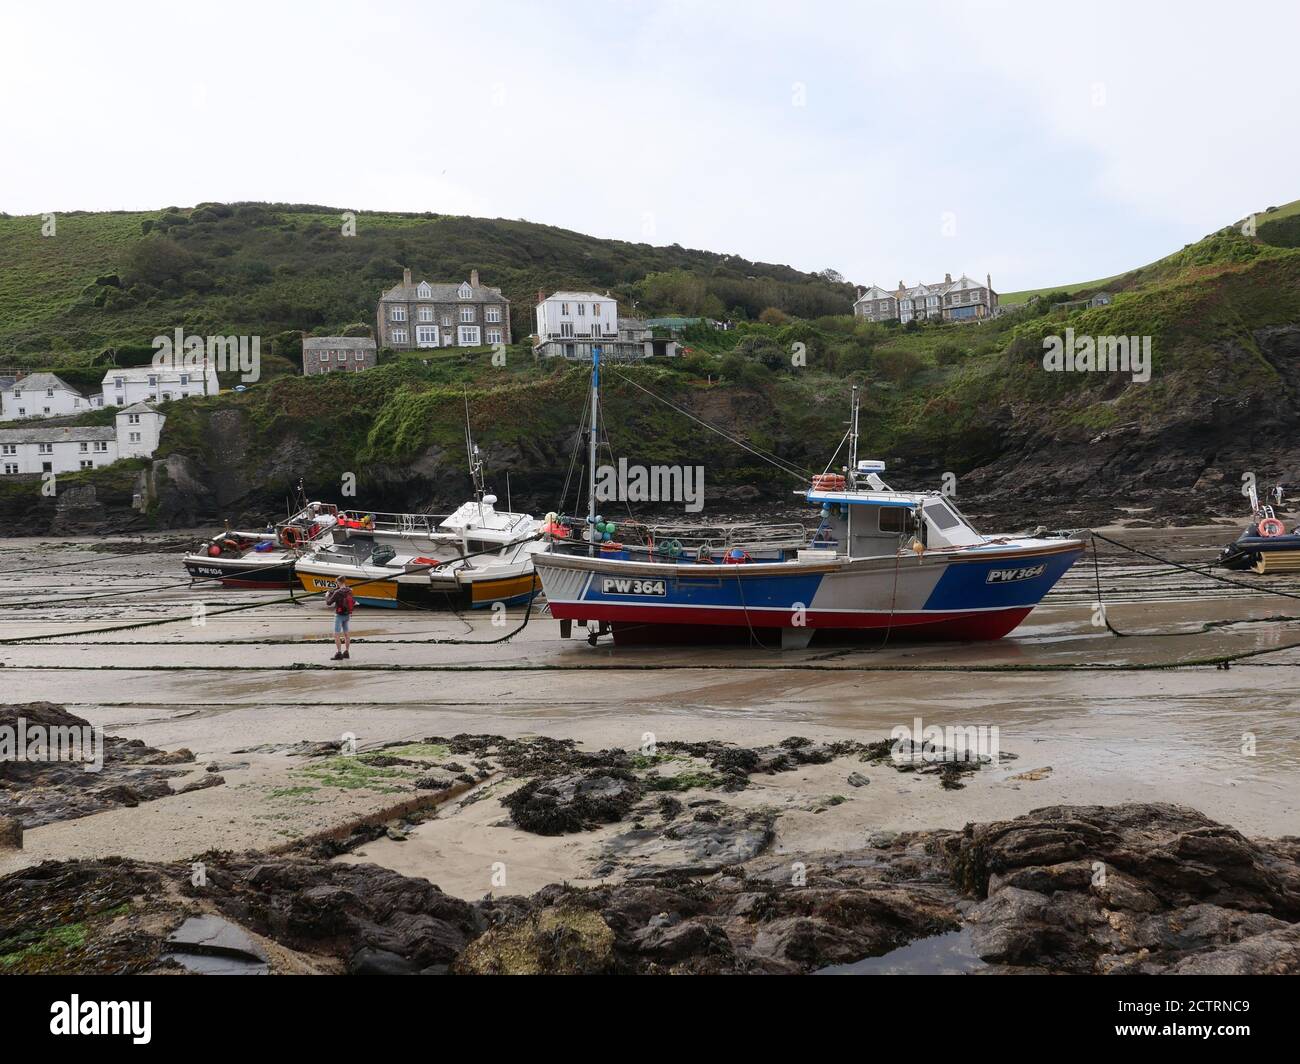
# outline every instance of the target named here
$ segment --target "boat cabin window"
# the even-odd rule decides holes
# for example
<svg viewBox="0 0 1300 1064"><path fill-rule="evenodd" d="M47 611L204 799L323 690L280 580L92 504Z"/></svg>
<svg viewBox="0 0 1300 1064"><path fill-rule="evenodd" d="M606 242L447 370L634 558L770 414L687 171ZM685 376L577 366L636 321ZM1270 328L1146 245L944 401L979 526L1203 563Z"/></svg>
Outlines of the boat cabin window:
<svg viewBox="0 0 1300 1064"><path fill-rule="evenodd" d="M902 507L880 507L878 511L879 517L878 527L880 532L898 535L904 533L907 528L907 520L910 515L910 510Z"/></svg>
<svg viewBox="0 0 1300 1064"><path fill-rule="evenodd" d="M925 512L940 530L946 531L959 525L961 523L946 505L937 501L926 506Z"/></svg>
<svg viewBox="0 0 1300 1064"><path fill-rule="evenodd" d="M982 538L951 508L943 501L938 499L926 502L923 512L927 525L926 543L930 548L957 547L976 545L983 542Z"/></svg>

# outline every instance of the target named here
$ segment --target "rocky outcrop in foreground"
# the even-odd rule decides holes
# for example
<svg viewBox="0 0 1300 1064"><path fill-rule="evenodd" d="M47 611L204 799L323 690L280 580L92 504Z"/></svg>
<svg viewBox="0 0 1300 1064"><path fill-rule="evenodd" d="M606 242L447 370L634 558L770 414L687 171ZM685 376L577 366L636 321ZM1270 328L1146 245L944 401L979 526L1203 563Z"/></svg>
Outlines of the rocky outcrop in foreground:
<svg viewBox="0 0 1300 1064"><path fill-rule="evenodd" d="M193 769L194 756L186 749L168 752L147 746L143 741L96 733L86 720L51 702L0 705L0 818L27 829L58 821L78 818L120 806L132 806L176 793L168 781ZM62 757L74 753L77 759L56 760L51 751L62 747ZM88 770L86 763L102 755L99 766ZM186 765L185 769L164 767Z"/></svg>
<svg viewBox="0 0 1300 1064"><path fill-rule="evenodd" d="M600 972L798 973L875 958L949 932L962 940L971 960L964 970L986 972L1300 974L1300 839L1251 840L1189 808L1161 803L1113 806L1054 806L1010 820L950 831L880 834L861 849L830 854L760 856L703 876L669 867L623 882L586 889L554 884L532 895L468 903L445 895L433 884L374 866L331 863L313 857L208 854L196 865L158 866L122 860L51 862L0 879L0 966L9 971L155 972L178 964L165 938L187 919L203 912L305 960L312 970L397 973ZM900 964L894 970L928 970L923 963Z"/></svg>

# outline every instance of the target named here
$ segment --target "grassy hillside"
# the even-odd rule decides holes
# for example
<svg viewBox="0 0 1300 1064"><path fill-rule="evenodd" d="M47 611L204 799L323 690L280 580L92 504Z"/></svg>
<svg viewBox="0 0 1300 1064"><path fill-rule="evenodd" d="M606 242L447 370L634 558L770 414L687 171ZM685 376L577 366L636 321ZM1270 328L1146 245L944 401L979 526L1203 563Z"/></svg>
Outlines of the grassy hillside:
<svg viewBox="0 0 1300 1064"><path fill-rule="evenodd" d="M1201 244L1189 244L1183 251L1134 270L1101 279L1001 294L1000 302L1010 305L1024 304L1034 296L1060 295L1067 298L1103 290L1126 290L1136 287L1172 266L1177 269L1179 256ZM1300 199L1282 206L1274 206L1256 215L1257 237L1263 243L1280 247L1300 247ZM1240 228L1246 219L1241 219L1233 228Z"/></svg>
<svg viewBox="0 0 1300 1064"><path fill-rule="evenodd" d="M325 333L373 321L378 292L401 280L403 266L433 280L460 280L476 267L484 283L500 287L511 300L515 336L529 333L537 289L568 286L611 290L627 307L638 301L638 311L755 318L768 307L805 317L849 311L853 287L789 268L709 252L598 239L553 227L524 222L419 214L357 214L355 236L343 236L341 210L301 205L209 204L191 209L136 213L70 213L57 216L54 235L43 235L40 216L0 218L0 365L81 365L106 348L147 349L152 337L180 326L195 333L262 336L264 352L294 360L298 331Z"/></svg>
<svg viewBox="0 0 1300 1064"><path fill-rule="evenodd" d="M856 322L834 283L773 267L769 277L728 278L720 256L603 242L516 223L392 218L381 242L428 226L502 255L506 238L600 250L602 270L641 270L650 260L669 269L609 285L648 309L686 313L734 283L769 309L786 293L790 307L827 305L839 313L769 314L725 332L698 325L687 332L682 358L613 369L606 376L605 423L612 452L638 462L704 464L712 507L751 499L755 491L786 502L793 485L762 462L644 394L638 384L807 470L822 469L842 437L850 383L864 384L862 454L886 458L899 484L931 484L938 470L1022 484L1026 469L1050 470L1062 499L1086 492L1096 443L1118 433L1128 440L1105 465L1115 494L1131 491L1149 475L1189 490L1201 471L1239 447L1255 469L1257 434L1271 447L1300 410L1300 370L1293 353L1300 326L1300 250L1224 229L1109 286L1117 294L1112 306L1066 313L1043 300L993 320L972 324ZM586 395L586 368L533 359L525 346L515 346L505 366L494 365L487 351L448 350L388 362L365 374L302 378L290 364L245 392L163 405L168 418L157 460L179 462L191 484L157 521L275 510L300 475L312 494L336 497L343 473L356 474L359 502L382 509L454 502L465 493L463 426L465 405L499 491L508 471L516 502L542 510L558 505ZM98 296L97 288L127 294L142 281L95 285L69 302L54 279L30 307L4 264L5 328L36 336L51 328L55 306L97 339L59 354L70 375L121 327L163 329L182 306L187 329L236 331L265 313L344 325L361 315L345 299L371 282L352 279L346 265L359 246L322 230L324 215L293 211L258 214L229 229L196 213L164 235L131 233L141 216L66 216L59 229L83 227L75 245L84 276L112 268L113 256L161 239L190 254L212 255L223 283L200 292L194 277L163 283L142 303ZM1149 383L1121 374L1045 373L1042 340L1068 328L1081 335L1150 336L1154 363ZM30 521L33 502L29 483L0 484L0 519ZM95 486L102 499L116 500L128 490L122 476L107 470L61 478L61 483ZM597 283L567 259L549 266L559 283ZM30 272L59 273L46 245L29 247ZM239 280L255 261L266 261L272 276L257 283ZM454 277L467 272L471 260L437 269ZM1059 473L1072 462L1077 466L1068 484ZM33 363L48 365L52 357L30 352ZM322 250L303 257L302 241Z"/></svg>

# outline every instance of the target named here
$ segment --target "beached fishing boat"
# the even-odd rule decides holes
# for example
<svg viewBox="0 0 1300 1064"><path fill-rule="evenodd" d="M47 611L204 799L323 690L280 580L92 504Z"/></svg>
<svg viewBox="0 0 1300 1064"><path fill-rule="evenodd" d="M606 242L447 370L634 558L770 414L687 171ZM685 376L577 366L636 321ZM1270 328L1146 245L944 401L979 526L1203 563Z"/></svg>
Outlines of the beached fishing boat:
<svg viewBox="0 0 1300 1064"><path fill-rule="evenodd" d="M486 494L466 503L449 516L344 513L338 536L296 561L295 572L304 589L312 593L328 591L339 579L351 585L358 605L395 608L401 605L430 608L482 608L500 602L510 605L526 602L540 587L533 568L533 555L545 545L539 540L540 523L530 515L496 510L496 495Z"/></svg>
<svg viewBox="0 0 1300 1064"><path fill-rule="evenodd" d="M1287 530L1281 519L1276 516L1274 506L1261 503L1253 486L1249 490L1252 509L1250 522L1237 539L1223 548L1219 557L1219 564L1230 570L1252 570L1259 573L1293 572L1300 571L1300 525ZM1279 507L1283 500L1281 487L1273 489L1274 501Z"/></svg>
<svg viewBox="0 0 1300 1064"><path fill-rule="evenodd" d="M1068 534L1026 537L981 535L943 493L894 491L881 479L884 463L857 460L858 406L855 388L848 439L850 460L843 473L818 476L800 494L819 511L818 524L806 545L778 560L758 560L737 547L706 558L684 552L632 552L600 531L593 474L585 543L551 532L551 543L534 561L552 614L567 631L573 621L597 626L589 639L608 630L616 643L752 641L802 647L820 633L888 638L979 640L1000 638L1018 626L1083 552L1084 542ZM594 420L599 407L600 367L598 352L593 361L591 416ZM589 469L597 468L593 428Z"/></svg>
<svg viewBox="0 0 1300 1064"><path fill-rule="evenodd" d="M308 501L297 513L261 531L224 531L202 542L182 558L183 563L193 579L207 581L219 580L225 587L250 588L288 588L294 585L294 564L304 551L331 543L338 521L338 508L332 504Z"/></svg>

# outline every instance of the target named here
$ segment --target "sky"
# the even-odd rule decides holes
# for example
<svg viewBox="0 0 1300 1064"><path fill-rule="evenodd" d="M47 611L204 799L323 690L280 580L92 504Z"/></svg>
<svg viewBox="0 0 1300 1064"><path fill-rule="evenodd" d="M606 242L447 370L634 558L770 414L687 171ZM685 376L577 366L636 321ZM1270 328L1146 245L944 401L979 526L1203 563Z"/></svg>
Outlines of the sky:
<svg viewBox="0 0 1300 1064"><path fill-rule="evenodd" d="M608 238L700 248L813 270L833 268L855 283L888 285L988 273L1000 292L1102 278L1152 261L1248 213L1300 197L1300 5L1293 0L1055 3L981 2L577 2L297 2L12 4L0 4L0 210L12 214L186 206L215 199L318 203L356 211L403 210L528 219Z"/></svg>

